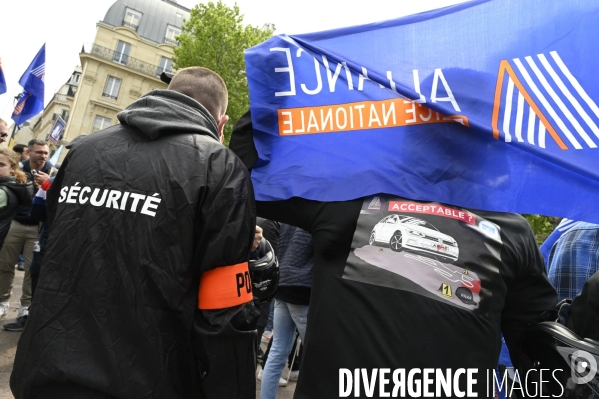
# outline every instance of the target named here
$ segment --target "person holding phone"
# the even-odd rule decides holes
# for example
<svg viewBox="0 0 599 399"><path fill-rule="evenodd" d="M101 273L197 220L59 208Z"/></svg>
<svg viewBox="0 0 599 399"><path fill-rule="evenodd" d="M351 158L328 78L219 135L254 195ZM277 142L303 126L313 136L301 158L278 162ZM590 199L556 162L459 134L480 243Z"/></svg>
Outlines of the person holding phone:
<svg viewBox="0 0 599 399"><path fill-rule="evenodd" d="M13 220L0 252L0 303L9 303L12 286L12 280L10 276L14 276L14 267L17 263L22 249L25 262L24 266L25 272L22 290L21 305L17 314L17 321L3 325L5 330L19 332L23 330L28 317L32 294L31 289L31 280L29 270L33 257L34 243L38 241L39 227L38 221L30 218L30 204L20 206ZM48 179L52 164L48 162L49 148L47 142L37 139L32 139L28 144L30 159L22 162L24 172L28 181L32 182L36 189Z"/></svg>
<svg viewBox="0 0 599 399"><path fill-rule="evenodd" d="M27 181L27 177L19 168L19 159L17 154L8 148L0 148L0 247L2 247L11 225L12 220L21 205L25 206L31 203L32 193L32 183ZM14 268L0 269L0 291L10 291L14 277ZM5 317L9 307L8 301L0 301L0 318Z"/></svg>

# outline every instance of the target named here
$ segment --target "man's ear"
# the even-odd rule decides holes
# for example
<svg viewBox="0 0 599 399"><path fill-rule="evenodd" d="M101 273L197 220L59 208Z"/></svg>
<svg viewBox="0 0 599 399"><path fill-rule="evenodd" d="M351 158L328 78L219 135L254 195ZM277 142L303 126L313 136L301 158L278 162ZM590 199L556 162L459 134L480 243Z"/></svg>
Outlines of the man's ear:
<svg viewBox="0 0 599 399"><path fill-rule="evenodd" d="M225 115L223 115L218 119L217 124L220 142L223 143L224 141L224 136L223 131L224 127L229 120L229 116Z"/></svg>

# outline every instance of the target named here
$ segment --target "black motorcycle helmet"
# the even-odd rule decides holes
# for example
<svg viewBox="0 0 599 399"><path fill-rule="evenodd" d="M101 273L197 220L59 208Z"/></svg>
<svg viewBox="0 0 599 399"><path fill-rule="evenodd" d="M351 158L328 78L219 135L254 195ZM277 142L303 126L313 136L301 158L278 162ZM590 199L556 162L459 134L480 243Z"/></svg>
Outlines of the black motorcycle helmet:
<svg viewBox="0 0 599 399"><path fill-rule="evenodd" d="M260 303L270 301L272 298L278 286L279 278L279 264L273 249L269 241L263 238L260 243L257 249L251 253L249 263L249 268L252 284L252 290L254 298L259 300Z"/></svg>
<svg viewBox="0 0 599 399"><path fill-rule="evenodd" d="M520 378L524 385L524 377L529 370L552 370L551 374L547 371L543 377L543 394L563 398L592 399L599 398L599 375L597 368L599 361L599 342L586 338L581 338L564 326L555 322L543 322L528 328L520 342L519 356L521 373ZM532 378L529 377L528 381L540 382L538 371L532 371Z"/></svg>

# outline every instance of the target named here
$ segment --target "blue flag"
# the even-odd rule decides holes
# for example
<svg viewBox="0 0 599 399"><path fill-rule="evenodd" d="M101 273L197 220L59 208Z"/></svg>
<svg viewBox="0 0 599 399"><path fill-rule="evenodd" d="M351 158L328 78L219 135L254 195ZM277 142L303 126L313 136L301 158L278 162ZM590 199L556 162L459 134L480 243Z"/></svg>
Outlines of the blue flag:
<svg viewBox="0 0 599 399"><path fill-rule="evenodd" d="M245 52L254 133L259 159L252 173L258 200L279 200L295 196L324 201L347 200L377 193L390 193L414 199L438 201L478 209L552 215L599 222L599 106L599 80L593 75L599 58L596 48L599 25L593 16L599 14L599 3L593 0L480 0L389 21L310 34L275 37Z"/></svg>
<svg viewBox="0 0 599 399"><path fill-rule="evenodd" d="M45 86L44 82L45 72L45 44L44 44L19 80L19 84L24 88L24 90L33 96L44 101L44 96Z"/></svg>
<svg viewBox="0 0 599 399"><path fill-rule="evenodd" d="M13 119L17 126L21 125L29 119L43 111L44 107L43 101L38 98L33 96L25 91L20 94L19 100L12 114L11 119Z"/></svg>
<svg viewBox="0 0 599 399"><path fill-rule="evenodd" d="M6 81L4 76L4 72L3 72L1 60L0 61L0 94L6 93L7 89Z"/></svg>
<svg viewBox="0 0 599 399"><path fill-rule="evenodd" d="M19 84L25 89L20 95L19 100L15 108L11 117L15 122L19 126L32 117L43 111L44 107L45 81L45 44L44 44L19 80Z"/></svg>

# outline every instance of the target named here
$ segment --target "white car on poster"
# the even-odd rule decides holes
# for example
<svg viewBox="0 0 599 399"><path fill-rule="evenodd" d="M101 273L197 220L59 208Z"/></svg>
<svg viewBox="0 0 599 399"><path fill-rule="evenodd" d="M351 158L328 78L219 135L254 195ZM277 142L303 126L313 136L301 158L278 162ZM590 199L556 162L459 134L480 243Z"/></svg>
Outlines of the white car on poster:
<svg viewBox="0 0 599 399"><path fill-rule="evenodd" d="M376 224L371 233L369 241L369 245L379 245L388 246L394 251L399 252L405 250L435 259L441 262L451 263L457 260L459 255L459 249L456 240L450 236L440 232L431 224L421 219L409 216L401 215L389 215Z"/></svg>

